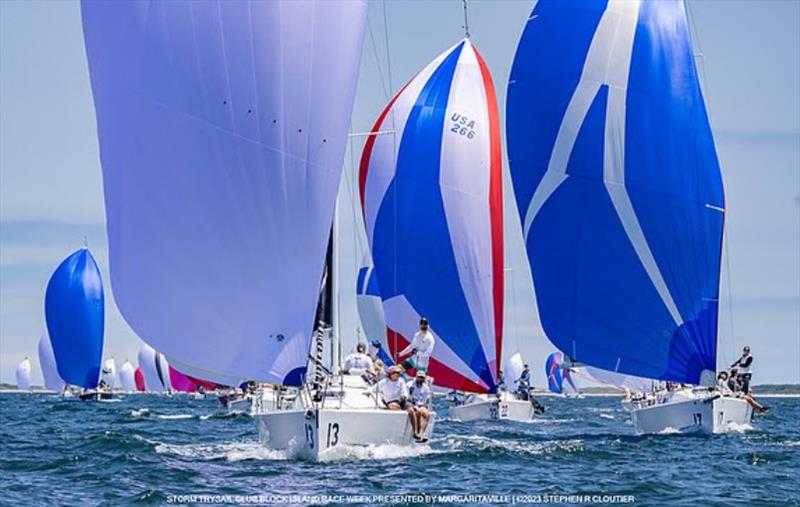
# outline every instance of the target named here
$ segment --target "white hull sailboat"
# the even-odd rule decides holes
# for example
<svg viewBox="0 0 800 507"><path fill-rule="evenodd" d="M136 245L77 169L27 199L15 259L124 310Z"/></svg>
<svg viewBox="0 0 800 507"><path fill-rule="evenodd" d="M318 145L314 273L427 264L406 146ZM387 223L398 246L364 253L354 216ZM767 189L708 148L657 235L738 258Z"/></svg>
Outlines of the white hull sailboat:
<svg viewBox="0 0 800 507"><path fill-rule="evenodd" d="M730 424L747 424L753 414L746 400L721 395L716 389L720 271L726 207L722 177L694 57L684 2L611 0L598 11L592 3L535 5L521 39L510 75L507 104L507 136L511 171L542 327L552 343L574 361L614 373L695 386L663 394L636 395L626 402L638 434L699 428L713 433Z"/></svg>
<svg viewBox="0 0 800 507"><path fill-rule="evenodd" d="M538 413L532 401L517 399L513 394L503 390L499 395L493 394L468 394L462 404L450 406L450 417L459 421L490 420L508 420L528 422L534 419Z"/></svg>
<svg viewBox="0 0 800 507"><path fill-rule="evenodd" d="M732 428L740 428L751 421L753 416L753 407L743 399L731 396L721 396L718 391L701 388L687 388L661 395L630 402L631 417L637 434L654 434L674 432L687 432L698 431L708 433L720 433Z"/></svg>
<svg viewBox="0 0 800 507"><path fill-rule="evenodd" d="M387 410L369 385L360 376L342 375L331 379L332 386L323 391L321 401L313 401L309 389L293 393L293 398L283 401L281 405L262 402L260 397L256 395L253 407L253 413L262 443L273 449L288 450L295 456L318 460L322 458L324 452L335 447L350 446L391 445L411 446L415 444L414 433L407 413L403 410ZM436 414L432 413L425 437L432 435Z"/></svg>

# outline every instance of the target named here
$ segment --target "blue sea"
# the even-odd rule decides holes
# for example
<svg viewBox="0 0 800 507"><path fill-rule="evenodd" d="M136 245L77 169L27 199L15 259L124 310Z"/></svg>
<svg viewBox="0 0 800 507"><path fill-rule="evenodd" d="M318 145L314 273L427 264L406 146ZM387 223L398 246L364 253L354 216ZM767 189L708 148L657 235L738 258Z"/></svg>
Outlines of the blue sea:
<svg viewBox="0 0 800 507"><path fill-rule="evenodd" d="M678 434L636 437L617 398L588 397L583 399L542 398L548 412L533 423L497 422L463 423L448 420L446 403L437 399L440 418L434 437L427 445L338 448L321 463L306 462L259 445L254 420L247 415L228 415L214 399L198 400L178 396L128 395L116 402L88 403L42 394L2 394L0 398L0 505L147 505L213 503L375 504L440 502L455 505L493 503L581 505L600 503L623 505L800 505L800 398L772 398L762 400L772 408L767 416L756 418L751 427L735 427L725 434L711 436Z"/></svg>

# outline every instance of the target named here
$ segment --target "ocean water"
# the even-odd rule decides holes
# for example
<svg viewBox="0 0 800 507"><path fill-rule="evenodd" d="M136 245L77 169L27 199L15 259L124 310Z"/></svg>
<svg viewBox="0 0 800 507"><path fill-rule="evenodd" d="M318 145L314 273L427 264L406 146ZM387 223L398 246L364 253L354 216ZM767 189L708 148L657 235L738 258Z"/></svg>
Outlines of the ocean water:
<svg viewBox="0 0 800 507"><path fill-rule="evenodd" d="M435 435L427 445L338 448L321 463L306 462L259 445L254 421L247 415L227 415L216 401L134 394L110 403L85 403L42 394L2 394L0 402L0 505L149 505L202 502L276 501L304 503L347 503L347 495L386 495L368 502L410 500L421 504L426 495L442 495L438 501L461 504L511 500L520 503L557 503L561 505L607 500L636 505L800 505L800 398L763 399L772 409L767 417L757 417L752 426L733 428L727 433L713 436L672 434L636 437L617 398L588 397L583 399L542 398L548 412L533 423L497 422L464 423L448 420L446 403L437 399L438 420Z"/></svg>

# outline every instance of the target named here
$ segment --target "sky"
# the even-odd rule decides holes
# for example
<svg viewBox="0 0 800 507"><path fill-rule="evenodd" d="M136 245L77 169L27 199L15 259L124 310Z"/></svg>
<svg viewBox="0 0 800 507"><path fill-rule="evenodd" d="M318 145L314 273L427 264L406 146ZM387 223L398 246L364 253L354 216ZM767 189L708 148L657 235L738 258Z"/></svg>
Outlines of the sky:
<svg viewBox="0 0 800 507"><path fill-rule="evenodd" d="M726 253L722 273L719 365L731 364L745 342L754 349L756 383L800 383L800 0L688 0L695 47L726 187L727 211ZM26 355L32 359L34 384L42 383L35 348L44 328L43 297L48 278L61 260L83 244L84 235L102 269L104 280L109 280L102 186L94 114L77 1L7 1L0 1L0 382L14 383L14 368ZM351 132L367 132L391 95L429 61L464 36L461 0L371 2ZM543 360L553 350L534 312L532 282L522 242L517 210L512 198L504 141L506 266L505 357L519 350L532 367L537 385L544 385ZM492 71L504 126L506 86L516 46L534 1L469 1L470 36ZM340 287L355 287L355 273L363 258L366 243L359 213L355 213L355 161L359 159L363 138L354 137L346 155L340 200ZM107 285L105 355L134 361L141 341L125 323L113 303L113 288ZM354 343L358 324L354 292L341 290L341 332L346 348Z"/></svg>

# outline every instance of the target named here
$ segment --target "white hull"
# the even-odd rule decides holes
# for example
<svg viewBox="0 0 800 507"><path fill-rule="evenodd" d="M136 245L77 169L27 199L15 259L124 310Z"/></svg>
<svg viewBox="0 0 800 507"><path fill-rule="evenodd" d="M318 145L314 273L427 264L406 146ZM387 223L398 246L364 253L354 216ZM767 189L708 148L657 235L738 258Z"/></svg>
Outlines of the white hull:
<svg viewBox="0 0 800 507"><path fill-rule="evenodd" d="M331 395L323 402L311 403L306 390L289 403L279 399L272 403L261 401L257 393L251 414L255 418L261 442L272 449L289 450L293 456L315 460L319 460L325 451L340 446L362 446L387 444L405 446L420 445L415 442L408 414L404 411L393 411L381 408L365 383L358 377L346 377L342 384L328 390ZM432 435L436 413L432 412L425 437Z"/></svg>
<svg viewBox="0 0 800 507"><path fill-rule="evenodd" d="M501 420L530 421L536 418L534 408L530 401L516 399L504 391L499 399L496 395L471 395L463 405L450 406L450 417L459 421L488 420Z"/></svg>
<svg viewBox="0 0 800 507"><path fill-rule="evenodd" d="M719 433L734 425L741 426L750 423L754 410L745 399L720 395L715 392L694 393L688 391L677 393L661 403L652 399L633 403L630 408L636 434L654 434L674 431L679 432L699 431L709 433Z"/></svg>
<svg viewBox="0 0 800 507"><path fill-rule="evenodd" d="M250 414L252 407L252 396L245 396L245 397L230 401L229 400L227 408L229 413L239 413Z"/></svg>

